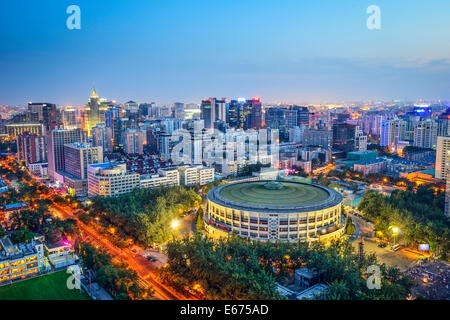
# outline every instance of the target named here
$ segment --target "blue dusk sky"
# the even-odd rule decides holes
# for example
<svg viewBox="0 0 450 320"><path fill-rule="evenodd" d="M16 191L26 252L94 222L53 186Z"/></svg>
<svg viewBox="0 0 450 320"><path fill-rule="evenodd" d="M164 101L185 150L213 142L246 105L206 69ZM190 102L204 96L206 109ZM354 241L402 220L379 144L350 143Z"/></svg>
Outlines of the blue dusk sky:
<svg viewBox="0 0 450 320"><path fill-rule="evenodd" d="M245 97L260 96L264 102L314 103L374 99L450 99L450 0L425 1L421 0L348 0L182 0L57 0L33 1L1 0L0 5L0 104L23 105L30 101L43 101L66 105L85 105L94 84L100 96L123 102L131 99L141 102L197 102L204 97ZM66 10L69 5L78 5L81 10L81 30L69 30L66 26L67 15ZM381 8L381 30L370 30L366 27L367 9L372 4Z"/></svg>

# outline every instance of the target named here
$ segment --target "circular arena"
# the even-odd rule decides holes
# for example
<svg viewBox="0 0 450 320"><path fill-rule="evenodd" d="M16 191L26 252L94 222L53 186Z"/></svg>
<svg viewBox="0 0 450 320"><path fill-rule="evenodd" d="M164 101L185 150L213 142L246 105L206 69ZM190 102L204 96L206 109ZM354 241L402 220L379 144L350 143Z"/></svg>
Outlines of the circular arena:
<svg viewBox="0 0 450 320"><path fill-rule="evenodd" d="M290 181L268 181L264 180L228 184L212 189L207 196L207 208L204 218L206 229L209 235L216 237L228 236L233 234L253 240L268 241L327 241L340 237L344 232L345 222L341 212L342 196L334 190L322 186Z"/></svg>

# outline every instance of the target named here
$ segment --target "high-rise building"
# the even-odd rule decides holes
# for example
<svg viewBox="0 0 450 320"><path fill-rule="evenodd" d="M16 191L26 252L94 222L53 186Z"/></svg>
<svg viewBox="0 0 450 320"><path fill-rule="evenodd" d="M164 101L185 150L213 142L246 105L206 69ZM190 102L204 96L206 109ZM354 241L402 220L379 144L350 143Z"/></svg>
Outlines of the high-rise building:
<svg viewBox="0 0 450 320"><path fill-rule="evenodd" d="M18 160L23 161L27 164L34 163L43 163L47 161L47 153L45 137L40 135L32 134L25 132L24 134L17 136L16 140L17 144L17 154Z"/></svg>
<svg viewBox="0 0 450 320"><path fill-rule="evenodd" d="M450 137L443 137L439 136L437 139L436 155L435 176L438 179L442 179L446 180L449 178L450 166Z"/></svg>
<svg viewBox="0 0 450 320"><path fill-rule="evenodd" d="M79 129L70 130L66 129L57 129L49 132L47 136L48 163L48 172L50 177L54 179L58 171L64 171L65 167L65 162L64 145L66 144L78 142L87 142L86 132Z"/></svg>
<svg viewBox="0 0 450 320"><path fill-rule="evenodd" d="M4 127L6 127L6 133L11 137L16 137L27 132L31 134L41 135L45 135L45 129L42 123L15 123L13 124L8 124Z"/></svg>
<svg viewBox="0 0 450 320"><path fill-rule="evenodd" d="M92 130L92 145L95 147L100 146L102 147L104 152L112 152L113 150L113 132L111 127L107 127L106 124L97 124Z"/></svg>
<svg viewBox="0 0 450 320"><path fill-rule="evenodd" d="M253 129L258 130L263 128L264 121L263 120L262 106L259 96L254 98L246 101L244 105L243 111L243 115L245 119L244 126L245 130L249 129Z"/></svg>
<svg viewBox="0 0 450 320"><path fill-rule="evenodd" d="M227 116L227 120L226 121L230 127L238 129L242 129L244 125L242 121L241 122L242 108L242 104L237 100L231 100L228 106Z"/></svg>
<svg viewBox="0 0 450 320"><path fill-rule="evenodd" d="M100 99L96 92L95 87L89 101L84 110L84 129L86 130L89 137L92 135L92 128L96 126L99 123L105 123L105 114L108 109L108 105L104 99Z"/></svg>
<svg viewBox="0 0 450 320"><path fill-rule="evenodd" d="M359 126L356 127L355 138L355 150L359 151L363 151L367 150L367 136L365 135L364 134L362 130Z"/></svg>
<svg viewBox="0 0 450 320"><path fill-rule="evenodd" d="M356 129L357 127L354 125L346 123L336 123L338 124L333 124L332 128L333 134L333 144L334 148L347 152L353 151L355 147Z"/></svg>
<svg viewBox="0 0 450 320"><path fill-rule="evenodd" d="M271 108L266 110L265 117L265 124L267 128L278 129L280 134L280 137L285 140L289 140L289 135L290 129L291 129L298 125L297 110L293 110L289 109L276 107L277 108Z"/></svg>
<svg viewBox="0 0 450 320"><path fill-rule="evenodd" d="M89 165L92 164L103 163L103 150L101 146L94 147L89 144L85 143L70 143L64 145L65 162L64 171L70 174L76 178L81 180L87 179L87 170Z"/></svg>
<svg viewBox="0 0 450 320"><path fill-rule="evenodd" d="M436 149L437 136L437 132L438 128L437 123L432 120L425 120L417 123L414 130L414 146L425 148Z"/></svg>
<svg viewBox="0 0 450 320"><path fill-rule="evenodd" d="M393 119L387 120L382 121L381 128L380 146L389 146L392 150L397 151L399 142L404 140L406 131L406 121L398 119Z"/></svg>
<svg viewBox="0 0 450 320"><path fill-rule="evenodd" d="M71 106L67 106L62 109L62 122L65 129L73 129L80 126L81 123L79 123L78 118L78 114L77 109Z"/></svg>
<svg viewBox="0 0 450 320"><path fill-rule="evenodd" d="M304 106L294 106L290 109L298 111L297 112L297 126L304 126L309 127L309 119L310 113L308 107Z"/></svg>
<svg viewBox="0 0 450 320"><path fill-rule="evenodd" d="M184 119L186 115L185 111L185 107L184 103L176 102L174 104L174 116L175 118L179 118Z"/></svg>
<svg viewBox="0 0 450 320"><path fill-rule="evenodd" d="M304 147L311 146L318 146L326 148L331 148L333 137L333 133L331 130L323 129L306 129L303 133L303 145Z"/></svg>
<svg viewBox="0 0 450 320"><path fill-rule="evenodd" d="M47 130L53 129L61 124L60 115L55 104L47 103L36 103L30 102L28 105L28 111L34 113L38 115L37 121L44 124Z"/></svg>
<svg viewBox="0 0 450 320"><path fill-rule="evenodd" d="M227 121L226 101L224 97L221 101L215 98L208 98L210 99L202 100L201 107L201 117L204 121L206 129L214 129L214 122L217 120Z"/></svg>
<svg viewBox="0 0 450 320"><path fill-rule="evenodd" d="M143 154L143 152L144 138L145 132L140 130L134 129L128 129L124 134L124 152L128 154Z"/></svg>
<svg viewBox="0 0 450 320"><path fill-rule="evenodd" d="M133 101L128 101L128 102L124 104L124 108L128 113L135 114L139 112L139 104L137 102Z"/></svg>

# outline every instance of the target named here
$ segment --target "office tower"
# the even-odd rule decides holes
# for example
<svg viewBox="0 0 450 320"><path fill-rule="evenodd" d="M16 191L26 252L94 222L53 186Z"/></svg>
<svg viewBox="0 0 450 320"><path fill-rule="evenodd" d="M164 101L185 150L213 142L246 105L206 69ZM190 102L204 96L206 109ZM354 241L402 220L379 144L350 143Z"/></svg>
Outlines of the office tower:
<svg viewBox="0 0 450 320"><path fill-rule="evenodd" d="M145 134L143 131L134 129L128 129L124 134L124 152L128 154L143 154L144 134Z"/></svg>
<svg viewBox="0 0 450 320"><path fill-rule="evenodd" d="M406 129L405 136L404 140L412 142L414 141L414 131L417 124L417 123L421 121L420 117L412 115L413 116L409 116L405 119L406 123Z"/></svg>
<svg viewBox="0 0 450 320"><path fill-rule="evenodd" d="M449 178L450 166L450 137L443 137L439 136L437 139L436 155L435 176L438 179L442 179L446 180Z"/></svg>
<svg viewBox="0 0 450 320"><path fill-rule="evenodd" d="M45 136L42 136L25 132L24 134L17 136L16 140L17 144L17 156L19 161L24 161L27 165L31 163L42 163L47 161L47 152L46 145Z"/></svg>
<svg viewBox="0 0 450 320"><path fill-rule="evenodd" d="M65 167L64 171L70 174L76 178L81 180L87 179L87 171L88 165L92 164L103 163L103 150L101 146L94 147L89 144L85 143L70 143L64 145L65 161Z"/></svg>
<svg viewBox="0 0 450 320"><path fill-rule="evenodd" d="M333 137L333 133L331 130L323 129L306 129L303 133L303 145L304 147L311 146L318 146L326 148L331 148Z"/></svg>
<svg viewBox="0 0 450 320"><path fill-rule="evenodd" d="M446 111L439 115L437 121L438 127L437 131L438 129L437 135L440 136L450 136L450 124L449 126L450 118L450 109L449 107Z"/></svg>
<svg viewBox="0 0 450 320"><path fill-rule="evenodd" d="M39 136L45 135L45 129L42 123L16 123L14 124L8 124L4 127L6 127L6 133L11 137L16 137L27 132L31 134L41 135Z"/></svg>
<svg viewBox="0 0 450 320"><path fill-rule="evenodd" d="M342 151L347 152L353 151L355 147L356 127L355 125L344 123L336 123L338 124L333 124L332 128L333 134L333 147L337 149Z"/></svg>
<svg viewBox="0 0 450 320"><path fill-rule="evenodd" d="M438 128L437 123L430 119L428 120L421 121L416 124L414 131L414 146L425 148L436 149L437 133Z"/></svg>
<svg viewBox="0 0 450 320"><path fill-rule="evenodd" d="M372 124L372 130L371 134L377 137L380 137L381 139L382 131L381 133L382 129L383 122L389 120L393 118L393 116L391 115L382 114L378 114L374 116Z"/></svg>
<svg viewBox="0 0 450 320"><path fill-rule="evenodd" d="M77 110L71 106L67 106L63 108L61 112L62 116L62 122L65 130L66 129L73 129L80 126L81 123L79 123L78 118Z"/></svg>
<svg viewBox="0 0 450 320"><path fill-rule="evenodd" d="M241 103L237 100L231 100L228 106L227 116L227 120L226 121L230 127L238 129L242 129L243 128L243 124L241 121L242 107Z"/></svg>
<svg viewBox="0 0 450 320"><path fill-rule="evenodd" d="M304 126L309 127L309 119L310 113L308 107L302 106L294 106L290 108L297 111L297 126Z"/></svg>
<svg viewBox="0 0 450 320"><path fill-rule="evenodd" d="M203 99L200 107L201 111L201 119L203 119L205 124L205 129L214 129L214 122L217 120L227 121L226 103L225 98L221 100L214 98L210 98L204 101Z"/></svg>
<svg viewBox="0 0 450 320"><path fill-rule="evenodd" d="M289 133L290 129L298 125L297 110L286 109L278 107L275 108L271 108L266 110L265 119L265 124L267 128L275 129L279 129L280 137L284 140L289 140Z"/></svg>
<svg viewBox="0 0 450 320"><path fill-rule="evenodd" d="M289 133L289 141L294 143L301 144L303 141L303 135L304 131L308 128L305 126L297 126L293 128L292 128Z"/></svg>
<svg viewBox="0 0 450 320"><path fill-rule="evenodd" d="M37 114L37 121L43 123L47 130L51 130L60 125L61 123L60 116L55 104L47 103L36 103L30 102L28 105L28 110L29 112Z"/></svg>
<svg viewBox="0 0 450 320"><path fill-rule="evenodd" d="M263 128L263 120L262 105L259 98L255 97L254 99L248 100L244 103L242 116L244 117L244 128L245 130L249 129L253 129L258 130Z"/></svg>
<svg viewBox="0 0 450 320"><path fill-rule="evenodd" d="M204 121L205 127L207 129L212 129L213 127L216 116L215 115L215 109L213 101L213 99L211 98L207 100L202 100L201 107L201 117Z"/></svg>
<svg viewBox="0 0 450 320"><path fill-rule="evenodd" d="M78 142L87 142L86 132L79 129L70 130L66 129L57 129L49 132L47 136L48 168L48 172L50 177L54 179L58 171L64 171L65 166L65 162L64 145L66 144Z"/></svg>
<svg viewBox="0 0 450 320"><path fill-rule="evenodd" d="M87 135L90 137L92 134L92 128L96 126L99 123L105 123L105 114L108 109L108 105L105 99L100 99L96 92L95 87L87 105L84 110L84 124L83 128L87 131Z"/></svg>
<svg viewBox="0 0 450 320"><path fill-rule="evenodd" d="M184 103L176 102L174 104L174 116L175 118L179 118L184 119L186 116L185 109L184 111L185 107Z"/></svg>
<svg viewBox="0 0 450 320"><path fill-rule="evenodd" d="M157 148L163 160L166 161L170 159L171 157L171 135L166 133L165 131L159 131L157 135Z"/></svg>
<svg viewBox="0 0 450 320"><path fill-rule="evenodd" d="M363 151L367 150L367 136L365 135L364 134L362 130L359 126L356 127L355 138L355 150L359 151Z"/></svg>
<svg viewBox="0 0 450 320"><path fill-rule="evenodd" d="M381 129L380 146L389 146L393 151L397 151L399 141L403 141L405 137L406 129L406 121L398 119L393 119L389 120L385 120L382 122Z"/></svg>
<svg viewBox="0 0 450 320"><path fill-rule="evenodd" d="M96 147L101 146L102 147L104 152L112 152L113 150L113 131L111 127L107 127L106 124L97 124L92 130L92 145Z"/></svg>
<svg viewBox="0 0 450 320"><path fill-rule="evenodd" d="M139 112L139 104L137 102L133 101L129 101L124 104L124 108L128 113L135 114Z"/></svg>

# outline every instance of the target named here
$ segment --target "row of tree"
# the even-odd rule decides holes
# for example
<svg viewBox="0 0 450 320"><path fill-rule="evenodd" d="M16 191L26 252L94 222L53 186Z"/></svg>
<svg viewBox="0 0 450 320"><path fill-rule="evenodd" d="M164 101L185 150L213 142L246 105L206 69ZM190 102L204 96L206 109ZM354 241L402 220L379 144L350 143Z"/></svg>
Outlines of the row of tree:
<svg viewBox="0 0 450 320"><path fill-rule="evenodd" d="M92 270L99 285L110 293L116 300L145 299L152 295L152 291L141 288L138 284L138 276L136 272L123 263L114 263L110 255L104 251L97 249L88 243L82 242L75 245L76 251L83 262L83 266L87 269Z"/></svg>
<svg viewBox="0 0 450 320"><path fill-rule="evenodd" d="M393 226L399 228L401 237L408 243L417 245L423 243L430 244L430 251L442 255L444 259L448 255L450 248L450 220L443 214L444 208L445 196L444 192L436 192L429 186L423 185L418 187L416 192L409 190L406 191L396 190L392 192L391 196L384 196L376 191L370 190L365 193L359 206L359 210L363 212L367 218L373 221L377 230L382 232L386 237L393 237L392 230Z"/></svg>
<svg viewBox="0 0 450 320"><path fill-rule="evenodd" d="M201 202L201 197L192 189L185 188L181 186L176 187L163 188L137 189L130 193L124 194L117 197L107 198L97 197L93 199L92 203L91 212L96 213L100 213L99 217L103 221L114 226L123 232L123 236L131 237L138 243L148 246L165 242L175 233L171 228L171 222L182 214L188 212L194 208L199 206Z"/></svg>
<svg viewBox="0 0 450 320"><path fill-rule="evenodd" d="M372 274L367 274L367 268L377 263L375 255L366 256L355 253L353 247L345 240L336 241L327 246L320 243L309 245L303 242L295 243L280 242L276 243L268 242L254 242L235 237L218 240L214 240L197 235L180 241L169 242L167 248L168 264L159 271L161 279L178 288L189 286L197 288L209 299L282 299L276 287L276 282L281 282L288 277L292 277L293 272L297 269L305 266L322 274L322 281L330 286L327 293L317 298L329 299L405 299L409 294L412 284L409 278L403 276L398 269L380 265L381 279L381 290L371 290L367 284L367 278Z"/></svg>

